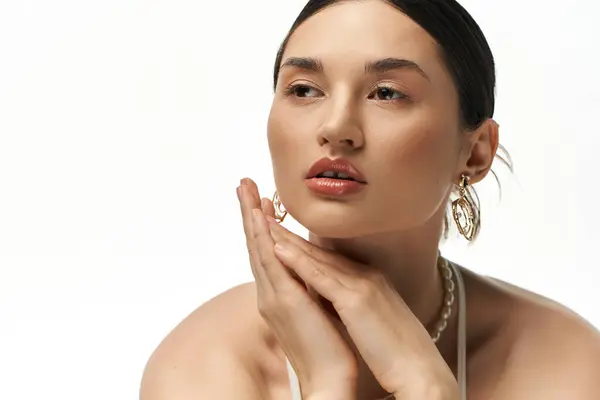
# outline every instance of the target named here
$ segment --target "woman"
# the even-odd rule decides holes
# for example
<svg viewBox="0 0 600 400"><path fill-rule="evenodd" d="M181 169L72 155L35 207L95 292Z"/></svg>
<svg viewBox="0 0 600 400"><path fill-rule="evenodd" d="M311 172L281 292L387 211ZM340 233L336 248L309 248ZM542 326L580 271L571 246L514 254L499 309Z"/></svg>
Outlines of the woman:
<svg viewBox="0 0 600 400"><path fill-rule="evenodd" d="M275 93L267 128L277 190L274 202L260 198L256 184L245 178L237 190L255 282L231 289L201 306L164 340L149 361L142 381L141 400L192 399L283 399L334 400L395 398L400 399L432 399L589 400L600 398L600 339L597 331L571 311L533 293L470 273L442 257L437 246L451 219L466 240L474 240L479 229L479 213L472 186L487 176L498 149L498 125L494 120L494 60L482 32L466 11L453 0L338 1L310 0L297 19L276 58ZM288 212L310 231L309 242L290 232L278 223Z"/></svg>

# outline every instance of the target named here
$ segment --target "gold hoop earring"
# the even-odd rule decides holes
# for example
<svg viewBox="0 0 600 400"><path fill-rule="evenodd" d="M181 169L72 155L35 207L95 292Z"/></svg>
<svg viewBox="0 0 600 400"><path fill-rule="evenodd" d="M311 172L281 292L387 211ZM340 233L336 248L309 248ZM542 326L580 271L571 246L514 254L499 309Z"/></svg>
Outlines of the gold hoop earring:
<svg viewBox="0 0 600 400"><path fill-rule="evenodd" d="M280 200L277 190L276 190L273 196L272 202L274 207L275 215L274 214L274 219L279 223L283 222L283 221L287 215L288 214Z"/></svg>
<svg viewBox="0 0 600 400"><path fill-rule="evenodd" d="M459 195L460 197L452 202L452 212L454 220L461 235L469 241L472 241L478 229L479 220L478 217L478 211L476 207L473 203L472 198L468 190L470 179L467 175L463 174L459 183Z"/></svg>

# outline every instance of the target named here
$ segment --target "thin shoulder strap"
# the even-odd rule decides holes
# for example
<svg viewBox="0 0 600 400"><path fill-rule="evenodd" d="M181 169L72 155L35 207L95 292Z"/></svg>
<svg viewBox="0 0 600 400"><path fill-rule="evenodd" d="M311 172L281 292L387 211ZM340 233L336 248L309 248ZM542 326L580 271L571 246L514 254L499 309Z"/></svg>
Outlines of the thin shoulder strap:
<svg viewBox="0 0 600 400"><path fill-rule="evenodd" d="M466 303L466 295L463 278L460 270L458 266L452 262L448 261L448 263L451 267L456 278L456 281L458 293L458 318L457 351L457 379L461 400L467 400L467 373L466 350L466 320L467 316Z"/></svg>
<svg viewBox="0 0 600 400"><path fill-rule="evenodd" d="M291 395L292 395L291 400L302 400L301 391L299 383L298 378L292 366L287 357L286 358L286 363L288 371L290 385Z"/></svg>

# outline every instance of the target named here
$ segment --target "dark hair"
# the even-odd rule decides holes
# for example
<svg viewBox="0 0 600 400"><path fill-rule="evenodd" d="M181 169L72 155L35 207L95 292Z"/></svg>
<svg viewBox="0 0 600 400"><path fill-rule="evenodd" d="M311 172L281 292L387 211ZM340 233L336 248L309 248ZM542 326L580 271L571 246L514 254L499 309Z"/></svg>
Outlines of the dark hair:
<svg viewBox="0 0 600 400"><path fill-rule="evenodd" d="M496 82L494 57L483 33L478 25L468 12L456 0L382 0L395 7L417 23L432 36L439 46L441 55L457 89L459 100L461 126L468 130L475 130L486 120L493 117L495 102L495 86ZM309 0L292 25L277 54L274 71L274 90L276 87L283 54L290 37L299 26L310 17L327 7L347 0ZM506 149L500 145L499 149L506 156L496 155L512 172L512 162ZM475 194L473 205L476 209L476 234L479 228L479 203L476 192L471 188ZM444 238L448 233L448 216L445 222ZM492 171L499 184L497 175Z"/></svg>

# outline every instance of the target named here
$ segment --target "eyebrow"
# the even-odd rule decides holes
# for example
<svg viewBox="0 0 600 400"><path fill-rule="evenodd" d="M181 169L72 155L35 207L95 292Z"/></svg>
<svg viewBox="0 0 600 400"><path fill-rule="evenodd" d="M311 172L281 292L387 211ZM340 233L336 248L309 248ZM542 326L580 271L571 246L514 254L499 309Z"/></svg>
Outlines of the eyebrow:
<svg viewBox="0 0 600 400"><path fill-rule="evenodd" d="M406 69L410 69L415 71L429 81L432 80L416 62L410 60L397 58L386 58L374 61L365 63L365 73L382 73L393 70ZM308 71L317 72L323 72L323 65L321 61L317 59L309 57L291 57L282 62L281 69L288 67L294 67Z"/></svg>

